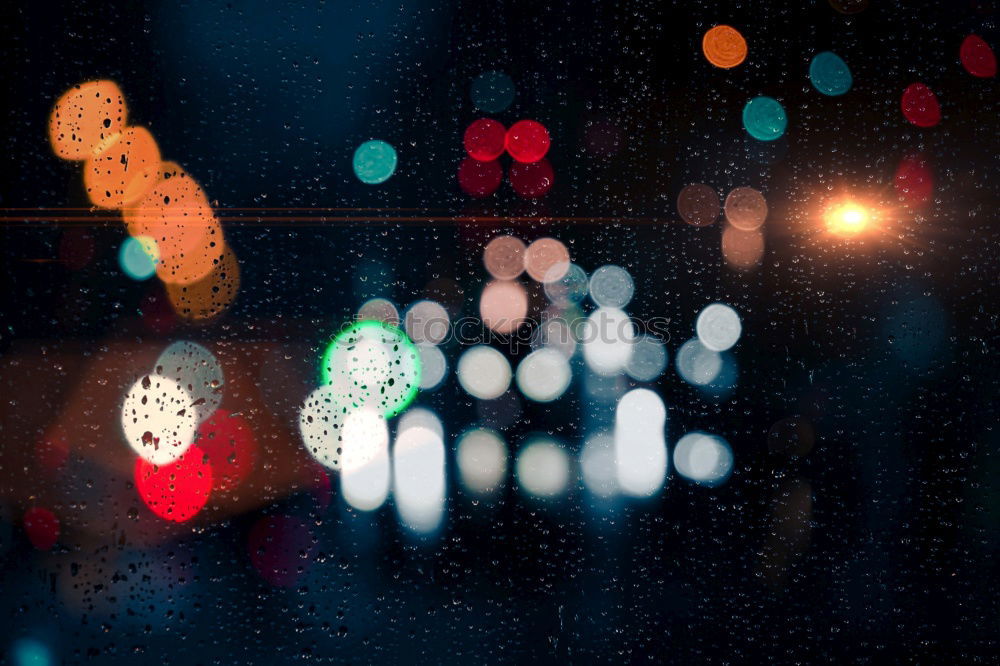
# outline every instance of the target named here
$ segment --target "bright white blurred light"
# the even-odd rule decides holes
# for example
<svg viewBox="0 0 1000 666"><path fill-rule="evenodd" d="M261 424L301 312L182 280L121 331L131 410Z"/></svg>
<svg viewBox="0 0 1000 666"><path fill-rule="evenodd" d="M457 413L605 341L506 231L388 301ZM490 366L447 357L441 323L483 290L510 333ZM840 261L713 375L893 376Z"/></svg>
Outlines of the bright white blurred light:
<svg viewBox="0 0 1000 666"><path fill-rule="evenodd" d="M615 460L614 438L608 433L598 433L588 438L585 443L581 455L581 469L584 485L590 492L597 496L606 498L615 494L617 490L617 476Z"/></svg>
<svg viewBox="0 0 1000 666"><path fill-rule="evenodd" d="M516 383L521 392L528 398L537 402L550 402L562 396L571 382L572 374L568 360L561 352L550 348L544 348L535 351L528 355L518 366L516 373Z"/></svg>
<svg viewBox="0 0 1000 666"><path fill-rule="evenodd" d="M395 504L401 522L410 529L423 533L432 532L438 528L443 517L445 494L445 454L443 441L439 433L440 421L436 427L412 426L400 429L393 450L393 480Z"/></svg>
<svg viewBox="0 0 1000 666"><path fill-rule="evenodd" d="M742 329L741 322L738 314L734 309L727 305L719 303L713 303L704 308L698 316L696 323L696 334L703 346L712 351L720 352L728 350L739 340Z"/></svg>
<svg viewBox="0 0 1000 666"><path fill-rule="evenodd" d="M698 386L708 385L716 379L723 367L723 358L718 352L708 349L696 338L692 338L683 344L677 353L675 361L677 371L686 382Z"/></svg>
<svg viewBox="0 0 1000 666"><path fill-rule="evenodd" d="M635 380L644 382L651 381L660 376L666 367L667 359L667 352L662 342L650 335L642 335L634 343L631 356L625 368L627 374Z"/></svg>
<svg viewBox="0 0 1000 666"><path fill-rule="evenodd" d="M443 353L437 346L426 344L421 344L416 346L419 352L421 361L421 377L420 388L424 390L432 390L438 387L444 379L447 373L447 361Z"/></svg>
<svg viewBox="0 0 1000 666"><path fill-rule="evenodd" d="M533 440L522 449L517 458L515 471L518 483L523 490L536 497L548 498L557 496L566 492L570 476L570 460L562 446L549 438L539 438Z"/></svg>
<svg viewBox="0 0 1000 666"><path fill-rule="evenodd" d="M462 435L458 442L457 461L463 485L471 492L482 495L495 493L503 482L507 468L507 448L503 439L493 430L476 428L468 431Z"/></svg>
<svg viewBox="0 0 1000 666"><path fill-rule="evenodd" d="M198 425L198 415L191 394L175 380L160 376L150 375L135 382L126 395L122 406L121 423L126 441L136 453L152 464L165 465L178 459L192 445Z"/></svg>
<svg viewBox="0 0 1000 666"><path fill-rule="evenodd" d="M491 400L497 398L506 392L511 380L511 369L509 363L502 353L491 347L484 345L477 345L465 351L460 358L457 366L456 373L459 383L470 395L481 400Z"/></svg>
<svg viewBox="0 0 1000 666"><path fill-rule="evenodd" d="M440 439L444 440L444 431L442 423L438 416L432 410L422 407L414 407L409 409L401 415L397 425L397 432L401 432L404 430L415 427L423 427L432 430Z"/></svg>
<svg viewBox="0 0 1000 666"><path fill-rule="evenodd" d="M654 495L664 484L668 462L664 430L666 422L666 409L659 395L647 389L635 389L625 394L621 399L616 410L614 435L615 455L618 485L625 494L641 497Z"/></svg>
<svg viewBox="0 0 1000 666"><path fill-rule="evenodd" d="M581 339L585 361L592 371L598 374L608 376L620 373L629 362L636 334L635 326L626 313L618 309L601 307L591 313L581 328Z"/></svg>
<svg viewBox="0 0 1000 666"><path fill-rule="evenodd" d="M388 447L389 434L385 420L376 410L364 408L346 415L343 428L341 464L341 488L345 501L356 509L370 512L380 507L388 496L390 481L390 467Z"/></svg>
<svg viewBox="0 0 1000 666"><path fill-rule="evenodd" d="M676 444L673 457L675 467L680 475L699 484L712 486L721 484L727 480L732 470L733 458L731 448L723 438L701 432L692 432L683 436Z"/></svg>
<svg viewBox="0 0 1000 666"><path fill-rule="evenodd" d="M406 332L412 341L416 343L426 343L436 345L444 341L448 336L450 328L450 319L447 312L443 306L436 302L428 300L422 300L413 304L407 311L404 319Z"/></svg>
<svg viewBox="0 0 1000 666"><path fill-rule="evenodd" d="M168 346L159 356L154 366L155 374L168 378L178 383L186 389L192 398L199 422L208 419L221 404L223 393L224 377L221 365L215 355L202 345L188 341L178 341Z"/></svg>
<svg viewBox="0 0 1000 666"><path fill-rule="evenodd" d="M591 298L599 307L624 308L632 299L634 292L634 283L630 274L623 268L613 265L605 265L594 271L590 278L589 285L589 290Z"/></svg>
<svg viewBox="0 0 1000 666"><path fill-rule="evenodd" d="M339 468L340 463L343 428L346 411L341 405L343 401L339 389L330 385L323 385L311 392L304 402L299 413L299 430L305 448L315 460L326 467L333 469Z"/></svg>

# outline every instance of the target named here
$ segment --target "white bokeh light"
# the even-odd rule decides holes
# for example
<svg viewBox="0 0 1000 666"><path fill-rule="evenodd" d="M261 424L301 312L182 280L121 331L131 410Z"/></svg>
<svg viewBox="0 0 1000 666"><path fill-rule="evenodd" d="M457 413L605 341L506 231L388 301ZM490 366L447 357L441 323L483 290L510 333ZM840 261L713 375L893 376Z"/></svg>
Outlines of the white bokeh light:
<svg viewBox="0 0 1000 666"><path fill-rule="evenodd" d="M121 424L126 441L136 453L149 462L156 465L165 465L178 459L192 445L198 426L198 414L193 405L194 398L178 381L165 377L152 375L143 377L131 386L124 399L121 412Z"/></svg>
<svg viewBox="0 0 1000 666"><path fill-rule="evenodd" d="M466 489L478 495L494 494L501 486L507 471L508 457L507 447L502 437L493 430L482 428L475 428L467 431L460 438L457 445L457 462L462 482Z"/></svg>
<svg viewBox="0 0 1000 666"><path fill-rule="evenodd" d="M405 427L402 423L392 451L393 469L393 494L397 511L402 524L414 531L422 533L434 532L440 525L443 517L445 497L445 451L441 435L440 421L435 425L410 425Z"/></svg>
<svg viewBox="0 0 1000 666"><path fill-rule="evenodd" d="M705 386L713 382L719 375L723 367L723 358L718 352L708 349L696 338L692 338L683 344L676 354L675 363L678 374L688 383L698 386Z"/></svg>
<svg viewBox="0 0 1000 666"><path fill-rule="evenodd" d="M580 337L585 360L589 368L595 373L606 376L618 374L623 371L631 358L633 345L636 335L635 326L626 313L619 309L602 307L591 313L581 327Z"/></svg>
<svg viewBox="0 0 1000 666"><path fill-rule="evenodd" d="M477 345L463 352L458 362L456 370L456 375L460 384L470 395L481 400L490 400L495 399L504 394L510 385L511 377L511 369L509 363L502 353L491 347L484 345Z"/></svg>
<svg viewBox="0 0 1000 666"><path fill-rule="evenodd" d="M389 436L385 419L376 410L364 408L348 414L344 420L342 442L341 467L341 491L346 502L354 508L365 511L373 511L383 504L388 495L390 483L390 464L388 446Z"/></svg>
<svg viewBox="0 0 1000 666"><path fill-rule="evenodd" d="M584 484L588 491L599 497L605 498L613 496L618 490L617 476L615 458L614 438L610 433L602 432L587 437L581 455L581 472Z"/></svg>
<svg viewBox="0 0 1000 666"><path fill-rule="evenodd" d="M651 496L662 488L666 476L668 460L665 437L666 410L662 400L656 393L647 389L635 389L622 396L616 410L614 436L615 458L618 484L623 493L639 497Z"/></svg>
<svg viewBox="0 0 1000 666"><path fill-rule="evenodd" d="M518 454L515 470L519 487L530 495L541 498L550 498L562 495L567 492L570 476L570 460L564 448L552 439L542 437L531 440Z"/></svg>
<svg viewBox="0 0 1000 666"><path fill-rule="evenodd" d="M571 369L566 356L556 349L544 348L533 352L521 361L517 368L516 375L516 383L522 394L529 399L538 402L550 402L562 396L570 384L572 377Z"/></svg>
<svg viewBox="0 0 1000 666"><path fill-rule="evenodd" d="M684 435L677 443L674 449L674 465L681 476L700 484L712 486L724 483L730 475L733 464L732 450L727 442L721 437L702 432L695 431Z"/></svg>
<svg viewBox="0 0 1000 666"><path fill-rule="evenodd" d="M726 351L736 344L743 330L739 316L735 310L729 306L721 303L714 303L705 307L699 314L696 321L696 336L705 348L718 352Z"/></svg>

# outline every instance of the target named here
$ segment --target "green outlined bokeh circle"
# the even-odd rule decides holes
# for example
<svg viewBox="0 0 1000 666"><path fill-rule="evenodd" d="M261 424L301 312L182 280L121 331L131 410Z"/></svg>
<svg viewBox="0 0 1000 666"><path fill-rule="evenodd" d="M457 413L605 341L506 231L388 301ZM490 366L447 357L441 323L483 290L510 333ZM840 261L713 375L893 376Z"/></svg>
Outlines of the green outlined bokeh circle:
<svg viewBox="0 0 1000 666"><path fill-rule="evenodd" d="M378 321L360 321L352 324L336 335L324 351L320 371L321 384L333 386L337 402L349 410L372 407L388 419L407 409L418 393L422 374L419 351L406 334L397 327Z"/></svg>

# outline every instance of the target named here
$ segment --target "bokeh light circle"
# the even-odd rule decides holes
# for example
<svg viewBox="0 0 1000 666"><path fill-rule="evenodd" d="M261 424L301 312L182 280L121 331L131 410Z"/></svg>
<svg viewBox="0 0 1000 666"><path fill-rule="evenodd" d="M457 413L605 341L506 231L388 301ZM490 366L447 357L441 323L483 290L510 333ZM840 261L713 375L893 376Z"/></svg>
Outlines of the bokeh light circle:
<svg viewBox="0 0 1000 666"><path fill-rule="evenodd" d="M554 184L554 172L547 158L531 163L514 162L511 166L509 176L511 185L517 195L526 199L539 198L547 194Z"/></svg>
<svg viewBox="0 0 1000 666"><path fill-rule="evenodd" d="M528 307L528 295L524 288L518 281L494 280L487 284L480 297L480 314L483 324L498 333L507 334L514 331L526 322Z"/></svg>
<svg viewBox="0 0 1000 666"><path fill-rule="evenodd" d="M629 272L617 265L606 265L597 269L591 274L589 282L589 294L594 303L600 307L623 308L631 301L634 293L634 282Z"/></svg>
<svg viewBox="0 0 1000 666"><path fill-rule="evenodd" d="M564 448L552 439L541 437L532 440L520 451L516 461L515 470L519 486L530 495L540 498L552 498L564 494L568 488L570 477L570 460Z"/></svg>
<svg viewBox="0 0 1000 666"><path fill-rule="evenodd" d="M134 470L134 478L136 489L142 500L151 511L159 517L172 522L185 522L197 515L209 500L213 483L213 470L205 454L199 446L191 446L178 459L164 465L155 465L141 458L136 460Z"/></svg>
<svg viewBox="0 0 1000 666"><path fill-rule="evenodd" d="M420 390L432 390L437 388L443 381L447 373L448 366L446 358L440 348L434 345L426 344L418 344L417 348L420 354L421 370L421 375Z"/></svg>
<svg viewBox="0 0 1000 666"><path fill-rule="evenodd" d="M355 175L361 182L371 185L381 184L390 178L396 170L398 158L395 148L387 142L380 140L369 140L358 147L355 151L352 162Z"/></svg>
<svg viewBox="0 0 1000 666"><path fill-rule="evenodd" d="M971 33L963 41L960 48L960 60L962 65L969 74L982 78L990 78L997 75L997 62L995 54L987 42L977 35Z"/></svg>
<svg viewBox="0 0 1000 666"><path fill-rule="evenodd" d="M168 346L160 355L154 365L154 374L172 379L184 387L191 397L199 422L204 421L218 408L222 400L222 391L225 381L221 364L212 352L200 344L189 341L178 341Z"/></svg>
<svg viewBox="0 0 1000 666"><path fill-rule="evenodd" d="M542 403L554 401L563 395L569 386L572 379L572 372L567 357L556 349L546 347L532 352L519 363L515 377L518 388L524 396L533 401Z"/></svg>
<svg viewBox="0 0 1000 666"><path fill-rule="evenodd" d="M917 82L909 85L904 91L901 97L901 109L904 116L911 124L923 128L929 128L937 125L941 119L941 110L937 97L929 87L922 83Z"/></svg>
<svg viewBox="0 0 1000 666"><path fill-rule="evenodd" d="M712 383L720 374L723 369L723 359L720 353L709 349L702 344L696 337L684 343L677 351L675 359L675 365L678 373L685 382L697 386L706 386Z"/></svg>
<svg viewBox="0 0 1000 666"><path fill-rule="evenodd" d="M564 274L560 279L544 283L543 287L546 297L554 304L560 306L573 305L581 302L589 293L589 279L585 271L578 264L571 263Z"/></svg>
<svg viewBox="0 0 1000 666"><path fill-rule="evenodd" d="M50 142L57 157L70 160L83 160L91 157L105 147L111 138L118 134L124 129L127 119L127 109L122 92L114 81L100 80L82 83L71 88L58 99L51 112L48 126Z"/></svg>
<svg viewBox="0 0 1000 666"><path fill-rule="evenodd" d="M122 408L121 423L126 441L138 455L153 464L165 465L177 459L191 446L197 429L198 417L192 396L177 380L150 374L141 378L132 385L125 397Z"/></svg>
<svg viewBox="0 0 1000 666"><path fill-rule="evenodd" d="M402 412L416 396L421 382L421 369L419 352L413 342L398 328L379 321L361 321L350 325L333 339L325 350L321 364L321 382L333 386L335 398L340 405L351 410L368 406L388 418Z"/></svg>
<svg viewBox="0 0 1000 666"><path fill-rule="evenodd" d="M696 333L699 340L706 348L718 352L726 351L736 344L742 334L742 326L738 313L730 306L720 303L714 303L705 307L699 314L696 321Z"/></svg>
<svg viewBox="0 0 1000 666"><path fill-rule="evenodd" d="M548 152L550 145L550 136L545 126L535 120L522 120L513 124L507 131L505 138L505 148L512 158L518 162L525 163L533 163L542 160Z"/></svg>
<svg viewBox="0 0 1000 666"><path fill-rule="evenodd" d="M746 41L739 31L729 25L717 25L707 31L703 37L702 44L702 50L707 60L714 66L726 69L738 66L746 59L748 50Z"/></svg>
<svg viewBox="0 0 1000 666"><path fill-rule="evenodd" d="M784 135L788 122L787 116L783 106L773 98L765 96L759 96L750 100L744 107L742 116L745 129L753 138L763 141L773 141Z"/></svg>
<svg viewBox="0 0 1000 666"><path fill-rule="evenodd" d="M108 140L105 148L88 158L83 168L83 183L91 202L101 208L119 209L137 202L158 182L161 164L160 152L155 140L148 130L142 127L129 127Z"/></svg>
<svg viewBox="0 0 1000 666"><path fill-rule="evenodd" d="M850 90L853 80L849 67L836 53L825 51L815 55L810 64L809 71L810 80L815 89L824 95L833 96L843 95Z"/></svg>
<svg viewBox="0 0 1000 666"><path fill-rule="evenodd" d="M563 278L570 266L570 256L565 244L553 238L541 238L531 243L526 250L524 257L526 271L533 280L543 283L558 281Z"/></svg>
<svg viewBox="0 0 1000 666"><path fill-rule="evenodd" d="M507 471L508 452L506 444L501 436L493 430L484 428L474 428L463 433L457 443L457 463L461 480L467 490L478 495L494 494L501 486Z"/></svg>
<svg viewBox="0 0 1000 666"><path fill-rule="evenodd" d="M637 381L646 382L653 381L662 374L667 365L668 355L666 348L661 341L650 335L641 335L633 344L631 356L624 369L628 375Z"/></svg>
<svg viewBox="0 0 1000 666"><path fill-rule="evenodd" d="M487 118L479 118L469 125L464 133L463 142L465 149L469 156L477 161L488 162L498 159L503 153L505 149L506 128L502 124L495 120Z"/></svg>
<svg viewBox="0 0 1000 666"><path fill-rule="evenodd" d="M510 364L500 351L485 345L476 345L463 352L459 359L456 370L457 379L464 390L475 398L482 400L492 400L498 398L506 392L510 384L512 374Z"/></svg>
<svg viewBox="0 0 1000 666"><path fill-rule="evenodd" d="M694 183L684 187L678 195L677 204L678 212L683 220L692 226L701 227L711 225L717 220L721 210L720 199L714 188L704 184Z"/></svg>
<svg viewBox="0 0 1000 666"><path fill-rule="evenodd" d="M407 310L404 316L404 323L406 332L415 343L441 344L448 337L450 330L450 319L446 309L438 302L430 300L421 300L412 304Z"/></svg>
<svg viewBox="0 0 1000 666"><path fill-rule="evenodd" d="M507 109L513 101L515 94L514 83L507 74L497 71L487 71L476 77L472 82L470 88L470 98L475 107L487 113L498 113Z"/></svg>
<svg viewBox="0 0 1000 666"><path fill-rule="evenodd" d="M766 219L768 211L766 199L758 190L750 187L736 187L727 195L724 210L727 221L734 227L743 231L752 231L762 226Z"/></svg>
<svg viewBox="0 0 1000 666"><path fill-rule="evenodd" d="M692 432L683 436L675 445L673 459L675 468L682 477L699 484L709 486L719 485L727 480L732 470L733 462L732 450L726 441L720 437L701 432Z"/></svg>
<svg viewBox="0 0 1000 666"><path fill-rule="evenodd" d="M501 280L512 280L516 278L524 271L526 246L520 239L513 236L499 236L492 239L485 247L483 259L487 271L495 278Z"/></svg>
<svg viewBox="0 0 1000 666"><path fill-rule="evenodd" d="M130 278L137 281L145 281L154 275L159 257L156 241L148 236L127 237L119 249L118 259L121 270Z"/></svg>
<svg viewBox="0 0 1000 666"><path fill-rule="evenodd" d="M461 189L470 196L479 198L491 195L498 189L503 179L503 169L498 161L483 162L470 157L465 157L459 166L457 178Z"/></svg>
<svg viewBox="0 0 1000 666"><path fill-rule="evenodd" d="M333 469L339 468L342 449L343 426L348 410L344 403L344 397L340 389L331 385L324 385L315 389L307 396L299 410L299 432L304 446L309 454L323 466Z"/></svg>

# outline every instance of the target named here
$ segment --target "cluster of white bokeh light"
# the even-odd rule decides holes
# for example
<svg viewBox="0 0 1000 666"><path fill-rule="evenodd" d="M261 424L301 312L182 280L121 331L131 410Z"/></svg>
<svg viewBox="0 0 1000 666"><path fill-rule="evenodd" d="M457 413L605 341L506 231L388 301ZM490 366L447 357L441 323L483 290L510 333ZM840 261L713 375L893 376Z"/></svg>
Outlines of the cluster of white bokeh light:
<svg viewBox="0 0 1000 666"><path fill-rule="evenodd" d="M658 331L642 332L626 311L636 288L629 271L614 265L601 266L588 276L556 239L543 239L528 246L508 235L489 243L483 260L494 279L484 287L479 305L483 325L496 333L511 334L527 323L528 292L518 278L524 273L542 287L547 303L531 336L529 354L498 346L505 338L457 341L460 351L454 366L457 383L474 401L488 404L515 393L534 403L552 403L564 397L577 378L583 390L582 410L592 410L597 405L613 406L611 422L600 423L584 413L582 421L589 432L578 451L553 434L539 433L520 440L513 458L501 426L476 425L463 431L454 439L454 466L466 496L498 500L511 480L524 497L551 503L579 488L602 500L652 498L661 492L669 476L668 410L654 386L668 366L668 351ZM416 534L430 534L440 530L445 516L449 436L438 416L428 408L410 406L418 391L435 391L446 383L450 364L441 345L452 338L452 324L445 306L427 299L411 304L402 317L389 299L368 300L357 312L357 322L330 344L323 361L324 383L311 394L300 409L300 430L306 449L323 465L340 473L341 494L348 505L360 511L376 511L391 496L401 523ZM736 385L736 366L730 350L739 341L743 327L738 313L728 305L710 302L696 317L693 336L676 351L675 368L680 378L708 396L723 397ZM683 478L698 485L715 486L725 482L733 469L733 453L725 438L697 430L683 435L672 448L673 469ZM515 368L508 359L520 356Z"/></svg>

